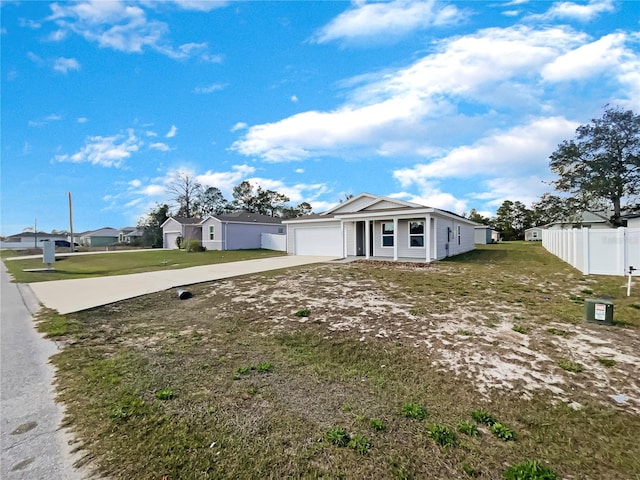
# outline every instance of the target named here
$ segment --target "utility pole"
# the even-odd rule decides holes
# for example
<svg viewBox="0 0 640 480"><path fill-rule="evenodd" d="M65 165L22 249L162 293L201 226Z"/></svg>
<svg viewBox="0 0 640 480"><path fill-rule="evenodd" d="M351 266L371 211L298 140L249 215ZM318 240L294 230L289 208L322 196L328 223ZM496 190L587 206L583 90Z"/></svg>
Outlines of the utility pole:
<svg viewBox="0 0 640 480"><path fill-rule="evenodd" d="M72 199L71 192L68 192L69 213L70 231L70 246L72 254L75 251L74 242L73 221L72 206Z"/></svg>

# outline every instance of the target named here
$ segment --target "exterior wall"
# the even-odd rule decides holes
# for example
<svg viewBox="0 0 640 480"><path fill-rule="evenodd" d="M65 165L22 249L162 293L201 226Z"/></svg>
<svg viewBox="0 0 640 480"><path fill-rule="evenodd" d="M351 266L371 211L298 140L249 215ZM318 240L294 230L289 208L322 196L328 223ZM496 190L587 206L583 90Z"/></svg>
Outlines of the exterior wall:
<svg viewBox="0 0 640 480"><path fill-rule="evenodd" d="M487 244L492 243L492 231L490 227L478 228L474 227L474 240L475 244Z"/></svg>
<svg viewBox="0 0 640 480"><path fill-rule="evenodd" d="M640 217L635 217L637 218L632 218L628 219L627 223L627 227L630 228L640 228Z"/></svg>
<svg viewBox="0 0 640 480"><path fill-rule="evenodd" d="M224 250L223 229L222 222L215 218L209 218L201 224L202 232L202 237L201 244L208 250ZM213 234L215 239L211 240L210 237L210 229L213 225L214 230Z"/></svg>
<svg viewBox="0 0 640 480"><path fill-rule="evenodd" d="M525 241L541 241L542 239L542 228L533 228L525 230Z"/></svg>
<svg viewBox="0 0 640 480"><path fill-rule="evenodd" d="M356 223L354 222L344 222L344 233L346 240L346 256L357 256L357 248Z"/></svg>
<svg viewBox="0 0 640 480"><path fill-rule="evenodd" d="M278 224L253 224L231 223L226 223L223 225L224 235L223 241L225 245L225 250L253 249L257 249L261 248L261 233L267 233L278 234L283 230L283 226Z"/></svg>
<svg viewBox="0 0 640 480"><path fill-rule="evenodd" d="M348 204L344 206L344 210L341 205L331 213L349 213L358 211L370 205L376 201L376 199L369 197L363 197Z"/></svg>
<svg viewBox="0 0 640 480"><path fill-rule="evenodd" d="M475 239L474 226L469 224L457 221L453 219L442 217L437 217L437 260L469 251L475 249ZM458 227L460 227L460 238L458 241Z"/></svg>
<svg viewBox="0 0 640 480"><path fill-rule="evenodd" d="M165 223L163 227L163 248L168 249L179 249L175 243L176 236L182 236L182 228L181 224L174 219L170 217Z"/></svg>

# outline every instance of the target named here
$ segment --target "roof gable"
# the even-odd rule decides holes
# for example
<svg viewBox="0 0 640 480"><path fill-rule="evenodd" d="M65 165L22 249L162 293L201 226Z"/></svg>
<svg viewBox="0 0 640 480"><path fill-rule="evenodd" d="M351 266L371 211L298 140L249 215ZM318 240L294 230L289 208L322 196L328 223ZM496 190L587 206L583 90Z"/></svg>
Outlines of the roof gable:
<svg viewBox="0 0 640 480"><path fill-rule="evenodd" d="M375 196L367 193L363 193L346 201L341 203L324 213L323 215L332 214L356 213L365 211L386 210L402 208L425 208L425 206L397 199L381 196Z"/></svg>

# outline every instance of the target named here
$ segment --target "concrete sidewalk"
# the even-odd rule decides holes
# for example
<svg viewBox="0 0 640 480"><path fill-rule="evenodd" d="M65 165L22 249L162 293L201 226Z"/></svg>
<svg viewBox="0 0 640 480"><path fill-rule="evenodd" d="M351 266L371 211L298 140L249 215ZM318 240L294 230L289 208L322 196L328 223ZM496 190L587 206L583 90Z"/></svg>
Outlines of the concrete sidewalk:
<svg viewBox="0 0 640 480"><path fill-rule="evenodd" d="M282 256L271 258L207 265L182 269L168 270L126 275L31 283L29 286L44 306L56 310L61 314L69 313L104 305L126 299L182 286L266 271L331 261L336 258L323 256Z"/></svg>

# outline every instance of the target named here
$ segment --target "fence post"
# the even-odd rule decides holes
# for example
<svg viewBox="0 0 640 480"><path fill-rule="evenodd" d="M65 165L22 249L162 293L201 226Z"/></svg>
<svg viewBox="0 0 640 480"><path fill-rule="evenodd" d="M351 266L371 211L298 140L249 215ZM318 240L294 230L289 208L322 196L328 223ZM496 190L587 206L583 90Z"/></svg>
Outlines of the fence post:
<svg viewBox="0 0 640 480"><path fill-rule="evenodd" d="M590 241L589 243L590 235L590 228L582 228L583 242L583 275L589 275L590 271Z"/></svg>
<svg viewBox="0 0 640 480"><path fill-rule="evenodd" d="M617 253L618 257L617 268L619 268L619 274L625 275L627 268L627 228L623 227L619 227L617 233L618 246Z"/></svg>

